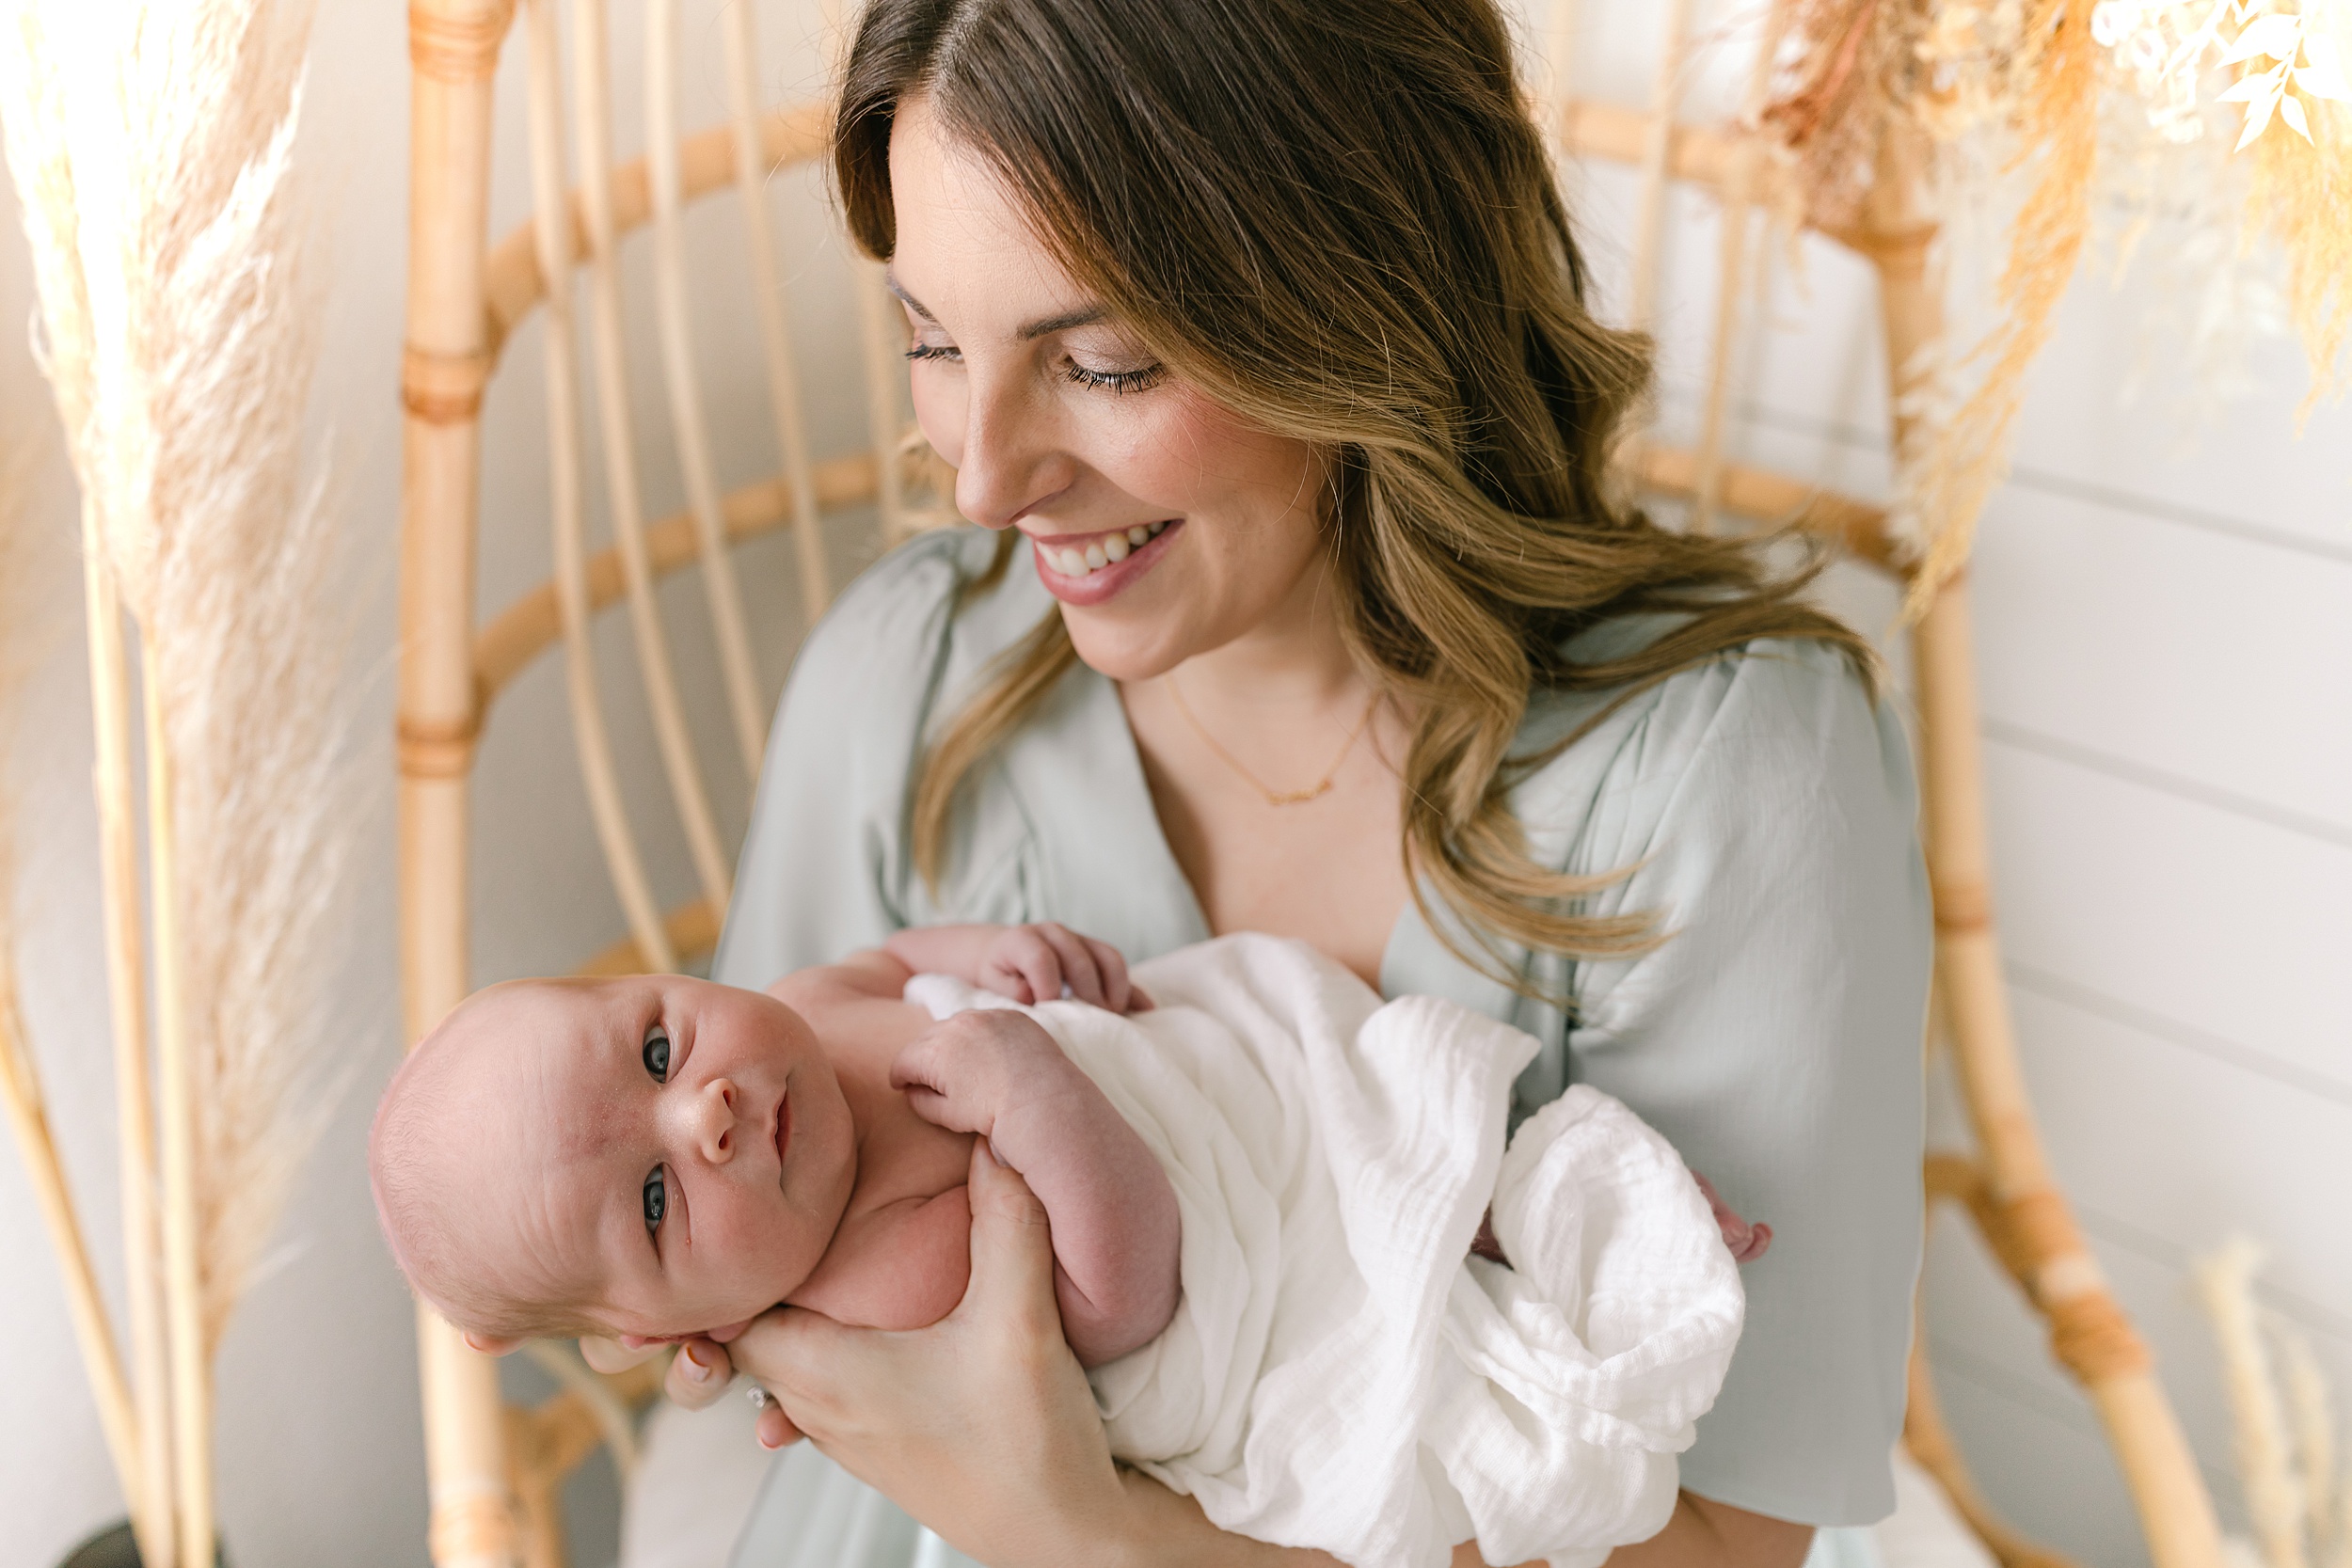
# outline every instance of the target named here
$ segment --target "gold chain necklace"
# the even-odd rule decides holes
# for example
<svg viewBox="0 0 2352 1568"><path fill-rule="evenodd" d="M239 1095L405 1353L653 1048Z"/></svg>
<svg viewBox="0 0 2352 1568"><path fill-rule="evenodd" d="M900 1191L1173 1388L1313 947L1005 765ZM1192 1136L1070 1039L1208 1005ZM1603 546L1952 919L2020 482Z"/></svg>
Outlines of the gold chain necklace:
<svg viewBox="0 0 2352 1568"><path fill-rule="evenodd" d="M1277 807L1306 803L1329 792L1340 770L1367 727L1380 701L1376 690L1323 778L1306 789L1281 791L1269 787L1213 736L1184 698L1173 671L1168 675L1168 689L1179 711L1211 751L1230 768L1262 794L1268 805Z"/></svg>

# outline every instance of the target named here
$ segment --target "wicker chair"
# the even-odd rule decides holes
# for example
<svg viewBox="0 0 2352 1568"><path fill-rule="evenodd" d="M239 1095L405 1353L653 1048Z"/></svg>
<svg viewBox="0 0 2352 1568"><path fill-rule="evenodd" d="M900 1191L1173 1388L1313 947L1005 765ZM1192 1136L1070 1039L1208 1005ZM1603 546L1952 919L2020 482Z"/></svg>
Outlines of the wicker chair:
<svg viewBox="0 0 2352 1568"><path fill-rule="evenodd" d="M583 974L673 968L708 951L726 904L732 847L722 843L672 670L657 580L699 565L725 693L737 765L756 771L771 693L756 689L730 546L789 527L810 619L827 586L819 518L871 505L886 542L913 531L888 305L869 271L860 277L870 446L819 464L807 451L775 258L759 198L764 178L823 149L825 105L759 108L754 94L749 6L725 6L729 121L689 136L675 126L675 0L647 0L647 156L613 164L602 0L574 0L579 184L568 185L552 1L411 0L413 238L402 394L405 411L399 702L400 900L405 1029L414 1040L468 990L469 788L478 742L496 698L535 659L561 647L582 779L629 939L582 963ZM2085 1387L2108 1433L2159 1568L2219 1568L2213 1508L2144 1348L2108 1291L2044 1161L2018 1068L1993 924L1965 578L1945 583L1911 633L1936 926L1939 1006L1979 1144L1974 1155L1932 1158L1928 1188L1969 1212L2050 1329L2053 1352ZM1881 572L1904 574L1882 508L1721 459L1724 387L1749 206L1764 198L1765 164L1738 134L1677 124L1678 25L1648 112L1573 101L1556 108L1564 155L1634 165L1644 176L1633 287L1637 321L1648 312L1666 185L1679 180L1715 193L1732 213L1701 438L1692 450L1635 442L1632 477L1651 493L1689 504L1696 527L1725 517L1798 525ZM425 1313L420 1338L432 1500L430 1550L438 1568L554 1568L565 1560L555 1498L564 1475L601 1441L628 1452L630 1404L650 1396L651 1377L612 1385L550 1348L562 1392L533 1410L504 1409L494 1367ZM775 418L777 471L727 491L716 480L685 324L684 204L729 189L746 200L755 320ZM503 345L532 309L544 311L553 577L484 621L474 603L481 404ZM660 752L702 896L679 909L658 909L616 778L589 630L597 611L625 605ZM628 412L616 255L622 237L642 230L651 241L660 368L688 510L646 524ZM1875 269L1892 384L1941 323L1924 267L1932 228L1889 195L1851 231L1832 235ZM528 50L533 219L501 242L487 233L493 72L511 29ZM2051 1560L2004 1529L1971 1483L1939 1418L1925 1359L1915 1350L1907 1442L2008 1568ZM573 357L575 278L584 282L591 375L614 547L591 555L581 521L585 440Z"/></svg>

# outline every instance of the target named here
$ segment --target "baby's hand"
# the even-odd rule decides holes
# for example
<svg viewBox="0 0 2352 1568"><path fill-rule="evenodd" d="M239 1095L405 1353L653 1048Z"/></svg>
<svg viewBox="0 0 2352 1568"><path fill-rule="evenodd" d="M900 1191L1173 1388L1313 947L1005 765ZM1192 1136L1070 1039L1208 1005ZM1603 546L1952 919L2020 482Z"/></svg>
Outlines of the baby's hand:
<svg viewBox="0 0 2352 1568"><path fill-rule="evenodd" d="M976 1009L955 1015L932 1025L899 1053L891 1069L891 1085L906 1093L914 1109L927 1120L953 1131L992 1136L999 1115L1019 1100L1060 1087L1076 1071L1051 1035L1033 1020L1011 1010Z"/></svg>
<svg viewBox="0 0 2352 1568"><path fill-rule="evenodd" d="M977 969L975 983L991 991L1025 1005L1060 999L1066 990L1077 1000L1121 1013L1146 1011L1152 1006L1148 996L1130 981L1122 955L1111 944L1080 935L1055 922L1004 927L988 941Z"/></svg>

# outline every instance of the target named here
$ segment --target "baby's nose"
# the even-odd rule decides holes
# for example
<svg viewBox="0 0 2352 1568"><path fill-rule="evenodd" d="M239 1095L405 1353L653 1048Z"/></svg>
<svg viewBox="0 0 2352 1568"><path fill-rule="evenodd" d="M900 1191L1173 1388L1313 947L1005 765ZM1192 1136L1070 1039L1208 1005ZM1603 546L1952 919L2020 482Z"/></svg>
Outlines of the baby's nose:
<svg viewBox="0 0 2352 1568"><path fill-rule="evenodd" d="M705 1159L713 1164L725 1164L735 1153L738 1120L736 1108L737 1091L730 1080L716 1076L696 1091L691 1107L691 1137Z"/></svg>

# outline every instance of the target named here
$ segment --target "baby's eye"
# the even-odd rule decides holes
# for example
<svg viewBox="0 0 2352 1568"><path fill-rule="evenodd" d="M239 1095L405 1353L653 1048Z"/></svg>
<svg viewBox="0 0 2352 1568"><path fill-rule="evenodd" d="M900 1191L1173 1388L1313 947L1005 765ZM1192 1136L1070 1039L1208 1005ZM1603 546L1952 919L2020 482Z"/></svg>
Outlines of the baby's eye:
<svg viewBox="0 0 2352 1568"><path fill-rule="evenodd" d="M642 1058L646 1070L657 1083L666 1083L671 1062L671 1044L665 1030L657 1024L648 1032L642 1049Z"/></svg>
<svg viewBox="0 0 2352 1568"><path fill-rule="evenodd" d="M665 1172L663 1167L658 1165L647 1175L643 1187L643 1207L644 1220L649 1232L657 1232L665 1215L667 1207Z"/></svg>

